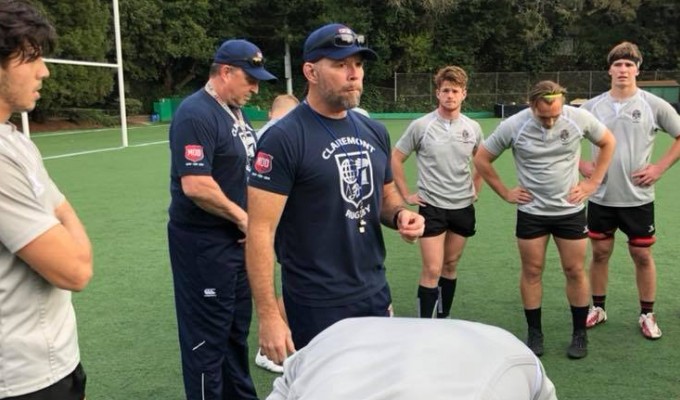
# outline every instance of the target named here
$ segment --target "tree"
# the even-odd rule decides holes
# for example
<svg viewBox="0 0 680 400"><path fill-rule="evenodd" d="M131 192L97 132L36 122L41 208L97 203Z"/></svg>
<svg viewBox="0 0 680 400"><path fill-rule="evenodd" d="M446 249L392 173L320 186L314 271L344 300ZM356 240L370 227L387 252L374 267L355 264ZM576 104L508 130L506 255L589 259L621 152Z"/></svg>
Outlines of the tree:
<svg viewBox="0 0 680 400"><path fill-rule="evenodd" d="M679 2L670 0L347 0L342 2L327 0L291 0L284 2L261 0L120 0L124 66L129 96L144 100L147 106L160 97L185 95L199 88L205 81L215 49L227 38L244 38L258 45L267 59L267 68L280 78L278 83L260 85L260 96L254 97L251 104L266 108L275 94L285 91L284 48L288 43L291 53L294 92L303 96L305 81L301 73L303 42L311 31L329 22L345 23L368 38L368 45L378 53L379 61L367 63L365 105L373 110L384 109L391 97L381 100L380 87L392 87L394 72L421 72L431 74L444 65L455 64L464 67L472 76L477 72L529 71L537 74L543 71L603 69L605 56L613 45L625 39L639 44L645 56L644 69L675 69L680 62L679 33L677 22L680 17ZM113 60L109 0L42 0L62 37L58 50L58 57L100 61ZM42 107L85 106L106 97L113 86L113 72L105 69L51 66L56 79L48 80Z"/></svg>
<svg viewBox="0 0 680 400"><path fill-rule="evenodd" d="M43 0L41 3L50 19L56 27L59 39L54 57L82 61L109 62L107 55L110 51L112 43L109 38L111 11L98 0L71 0L67 2L56 0ZM102 104L113 87L114 75L111 69L54 64L49 66L52 78L46 81L39 110L34 116L40 118L40 111L68 107L87 107L97 104Z"/></svg>
<svg viewBox="0 0 680 400"><path fill-rule="evenodd" d="M680 6L676 1L660 0L620 0L614 1L592 0L583 6L583 17L579 19L576 31L578 56L573 62L581 69L606 69L605 61L608 51L616 44L625 40L636 43L641 49L644 56L643 69L671 69L678 68L678 58L680 54L677 44L680 39L678 24L680 17Z"/></svg>
<svg viewBox="0 0 680 400"><path fill-rule="evenodd" d="M165 96L181 92L186 84L196 78L199 74L207 71L207 66L216 46L214 38L208 34L207 29L213 19L211 2L207 0L184 1L136 0L123 0L121 4L121 25L125 66L125 71L130 81L140 83L141 92L136 93L135 88L131 88L133 95L143 97L144 93ZM149 91L149 87L156 87Z"/></svg>

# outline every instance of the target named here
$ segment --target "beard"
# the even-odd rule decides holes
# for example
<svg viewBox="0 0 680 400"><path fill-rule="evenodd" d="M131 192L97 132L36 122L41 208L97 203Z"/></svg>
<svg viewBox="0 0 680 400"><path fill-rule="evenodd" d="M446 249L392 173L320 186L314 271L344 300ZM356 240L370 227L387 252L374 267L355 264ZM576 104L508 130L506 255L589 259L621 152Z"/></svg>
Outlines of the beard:
<svg viewBox="0 0 680 400"><path fill-rule="evenodd" d="M334 108L351 109L359 105L361 96L363 89L361 86L356 91L348 91L349 87L345 86L339 90L334 90L322 81L319 81L319 90L322 96L330 106Z"/></svg>
<svg viewBox="0 0 680 400"><path fill-rule="evenodd" d="M6 105L10 113L31 112L36 106L36 101L23 100L19 97L20 93L16 91L16 86L11 85L9 78L0 75L0 101Z"/></svg>

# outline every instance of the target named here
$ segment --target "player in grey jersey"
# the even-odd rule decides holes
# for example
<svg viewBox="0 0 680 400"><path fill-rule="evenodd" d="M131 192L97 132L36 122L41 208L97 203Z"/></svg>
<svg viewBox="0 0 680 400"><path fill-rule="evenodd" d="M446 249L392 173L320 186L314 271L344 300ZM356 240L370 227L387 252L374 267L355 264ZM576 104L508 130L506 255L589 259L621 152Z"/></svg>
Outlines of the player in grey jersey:
<svg viewBox="0 0 680 400"><path fill-rule="evenodd" d="M613 132L617 142L615 152L604 182L591 198L588 207L588 225L593 254L590 270L593 299L593 304L587 320L587 326L591 327L606 321L605 305L609 260L613 251L615 230L619 229L627 235L629 253L635 265L637 285L640 303L640 315L638 320L643 336L650 339L659 339L662 334L657 323L653 308L656 295L656 269L651 249L655 241L654 214L654 185L666 170L672 166L680 156L680 117L669 103L650 93L638 89L636 82L643 56L635 44L623 42L613 48L607 58L612 89L584 103L583 107L591 112ZM650 162L655 136L660 130L664 130L675 139L674 143L656 163ZM584 176L590 176L594 163L582 161L581 171ZM597 149L593 149L593 155L597 156Z"/></svg>
<svg viewBox="0 0 680 400"><path fill-rule="evenodd" d="M43 82L50 74L42 56L49 54L56 44L56 31L44 16L28 2L0 0L0 215L2 219L0 223L0 399L81 400L85 399L86 375L80 361L76 316L72 301L72 292L82 291L91 279L93 272L92 246L84 226L71 204L49 176L38 149L28 136L18 130L9 120L13 113L28 112L35 108Z"/></svg>
<svg viewBox="0 0 680 400"><path fill-rule="evenodd" d="M547 375L540 361L512 334L500 328L475 322L448 319L442 320L403 318L360 317L346 319L336 323L322 332L303 349L286 360L284 375L275 380L272 392L266 400L334 400L361 399L384 400L441 399L470 400L474 399L497 400L556 400L555 387Z"/></svg>
<svg viewBox="0 0 680 400"><path fill-rule="evenodd" d="M596 189L602 181L614 149L615 141L608 129L588 112L564 104L565 89L552 81L542 81L535 85L529 97L531 107L503 121L479 148L474 160L476 168L491 188L507 202L518 204L516 235L522 263L520 286L528 329L528 345L537 356L543 354L543 335L541 323L542 277L548 240L552 235L558 250L566 281L566 292L571 308L573 328L572 341L566 354L571 358L581 358L587 355L586 318L588 311L589 289L584 268L587 243L585 208L583 203ZM506 187L491 164L507 148L512 148L519 186L511 189ZM578 170L581 142L584 137L600 148L595 168L590 178L579 181Z"/></svg>
<svg viewBox="0 0 680 400"><path fill-rule="evenodd" d="M475 210L473 204L482 181L481 176L472 173L471 160L483 138L481 126L460 112L465 97L468 78L464 70L456 66L448 66L439 70L434 78L439 106L436 110L412 122L392 151L392 168L395 182L401 194L410 205L418 205L420 214L425 218L425 231L420 241L420 247L423 265L417 293L419 316L423 318L444 318L449 315L453 300L457 281L457 264L462 254L467 238L475 234ZM409 191L402 165L412 152L416 153L418 172L417 193Z"/></svg>

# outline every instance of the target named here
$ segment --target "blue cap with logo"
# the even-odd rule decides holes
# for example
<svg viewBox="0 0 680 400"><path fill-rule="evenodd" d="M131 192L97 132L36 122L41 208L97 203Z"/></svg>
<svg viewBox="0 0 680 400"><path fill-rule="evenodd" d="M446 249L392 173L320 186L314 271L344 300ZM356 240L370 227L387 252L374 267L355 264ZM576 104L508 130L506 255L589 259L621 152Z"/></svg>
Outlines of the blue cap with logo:
<svg viewBox="0 0 680 400"><path fill-rule="evenodd" d="M303 50L303 58L305 62L315 62L322 58L327 58L335 60L340 60L355 54L361 54L366 59L373 60L377 59L377 54L372 50L364 46L365 40L364 36L355 34L350 28L342 24L337 23L333 23L320 27L309 35L305 42Z"/></svg>
<svg viewBox="0 0 680 400"><path fill-rule="evenodd" d="M256 79L262 81L278 80L275 76L269 72L264 67L264 58L259 48L249 41L241 39L232 39L224 42L217 50L214 57L214 63L232 65L243 69L247 74Z"/></svg>

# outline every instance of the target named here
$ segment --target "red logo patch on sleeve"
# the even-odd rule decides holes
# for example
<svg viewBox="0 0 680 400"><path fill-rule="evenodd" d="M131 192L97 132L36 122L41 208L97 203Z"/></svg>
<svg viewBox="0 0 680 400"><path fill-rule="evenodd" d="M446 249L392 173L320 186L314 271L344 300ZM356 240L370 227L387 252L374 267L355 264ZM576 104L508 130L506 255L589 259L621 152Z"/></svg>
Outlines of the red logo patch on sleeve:
<svg viewBox="0 0 680 400"><path fill-rule="evenodd" d="M273 156L263 152L258 152L254 163L254 167L257 172L261 174L269 173L272 169Z"/></svg>
<svg viewBox="0 0 680 400"><path fill-rule="evenodd" d="M204 157L203 146L199 145L186 145L185 148L185 154L184 154L186 159L192 162L197 162L203 159Z"/></svg>

